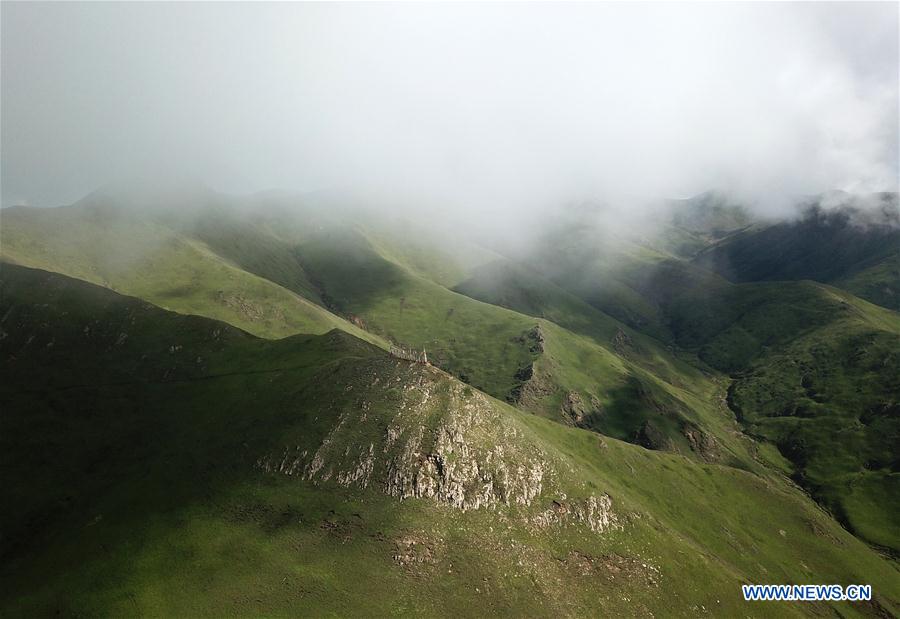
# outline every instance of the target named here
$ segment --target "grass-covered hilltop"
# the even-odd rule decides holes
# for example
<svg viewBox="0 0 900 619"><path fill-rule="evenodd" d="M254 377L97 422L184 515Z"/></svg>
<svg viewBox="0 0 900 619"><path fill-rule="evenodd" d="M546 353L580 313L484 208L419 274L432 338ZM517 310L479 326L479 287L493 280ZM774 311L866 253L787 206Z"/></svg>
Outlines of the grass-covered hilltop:
<svg viewBox="0 0 900 619"><path fill-rule="evenodd" d="M808 200L791 220L764 220L716 192L659 205L640 234L611 230L599 206L578 204L523 235L493 239L340 203L339 198L269 193L237 198L196 187L143 202L112 188L59 208L11 207L0 211L0 616L692 616L900 616L900 313L900 227L896 194ZM871 584L874 598L867 602L744 602L740 585L747 584ZM429 365L392 356L393 346L428 353Z"/></svg>

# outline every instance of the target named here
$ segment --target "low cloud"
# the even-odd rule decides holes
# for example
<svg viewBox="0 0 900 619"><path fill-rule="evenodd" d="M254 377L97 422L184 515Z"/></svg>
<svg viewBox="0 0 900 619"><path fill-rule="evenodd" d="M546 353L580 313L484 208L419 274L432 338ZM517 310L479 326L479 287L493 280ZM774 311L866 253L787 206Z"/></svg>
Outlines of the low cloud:
<svg viewBox="0 0 900 619"><path fill-rule="evenodd" d="M650 196L683 197L709 189L728 190L767 214L780 213L795 196L831 190L896 192L898 180L898 11L897 3L437 4L2 3L2 202L47 205L69 203L109 181L156 174L194 175L222 191L248 192L277 188L303 191L338 190L409 208L444 210L493 225L521 215L532 217L550 205L595 198L637 206Z"/></svg>

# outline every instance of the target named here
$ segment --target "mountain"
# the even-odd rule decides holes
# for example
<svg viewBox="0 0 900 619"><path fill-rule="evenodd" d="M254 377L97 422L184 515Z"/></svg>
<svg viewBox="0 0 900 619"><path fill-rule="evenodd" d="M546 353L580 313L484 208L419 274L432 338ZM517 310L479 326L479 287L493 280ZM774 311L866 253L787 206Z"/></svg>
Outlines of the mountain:
<svg viewBox="0 0 900 619"><path fill-rule="evenodd" d="M0 489L4 506L0 543L0 606L5 616L179 614L471 614L584 615L622 613L665 615L707 612L714 615L840 613L847 615L890 615L900 610L900 578L892 564L843 529L801 491L772 469L753 472L647 449L531 415L482 393L439 369L394 358L380 348L339 330L267 341L216 320L174 313L78 279L6 263L0 270L0 411ZM859 582L872 584L876 600L867 604L792 604L755 608L740 599L741 582Z"/></svg>
<svg viewBox="0 0 900 619"><path fill-rule="evenodd" d="M700 363L728 383L728 407L739 419L745 432L777 447L775 455L762 452L769 464L790 474L851 530L872 543L896 553L900 540L894 520L900 491L894 445L900 440L900 419L897 414L900 338L900 315L860 299L845 291L809 281L733 283L691 261L627 241L604 245L602 231L569 224L550 230L529 260L532 267L567 292L594 308L616 316L633 328L651 334L680 351L695 354Z"/></svg>
<svg viewBox="0 0 900 619"><path fill-rule="evenodd" d="M666 222L652 242L653 246L679 257L688 259L707 248L711 243L749 227L755 222L755 218L748 208L723 192L709 191L686 199L665 201L656 207L654 215L657 221Z"/></svg>
<svg viewBox="0 0 900 619"><path fill-rule="evenodd" d="M626 596L639 614L667 614L666 597L692 590L693 605L717 608L687 577L713 582L718 604L737 582L880 582L878 605L852 611L889 614L896 605L897 526L900 377L900 314L852 294L853 285L900 286L891 268L891 210L818 204L803 220L775 223L752 219L742 207L715 193L665 204L649 225L613 221L589 204L542 223L539 234L506 244L326 197L269 192L237 198L194 187L174 193L102 190L69 207L3 209L1 235L3 400L8 502L18 506L2 516L0 546L27 597L4 594L15 614L127 612L130 603L145 613L276 614L301 599L356 615L374 595L380 614L469 607L471 590L487 593L495 613L533 615L543 599L548 614L620 613ZM796 228L830 230L821 243L835 248L817 281L790 278L827 261L815 242L797 255L785 239L781 275L744 281L709 257L745 243L740 265L776 264L763 249L774 239L805 238ZM427 353L432 366L405 363L387 353L391 345ZM141 564L99 586L131 553L146 554ZM268 575L224 565L222 556L243 557ZM650 573L629 570L636 560L668 573L669 585ZM427 580L425 597L411 597L409 579ZM777 547L798 542L791 569ZM68 574L85 553L94 566L80 575ZM380 581L357 565L378 560ZM227 583L263 598L233 597ZM182 596L169 603L160 592L174 589ZM789 530L778 519L808 524ZM761 560L737 559L735 549ZM587 594L599 586L605 601Z"/></svg>
<svg viewBox="0 0 900 619"><path fill-rule="evenodd" d="M810 279L839 286L874 303L896 310L900 309L900 208L897 194L887 193L855 198L844 196L825 196L803 205L796 220L755 225L727 237L703 251L694 259L697 264L711 269L736 282L794 280Z"/></svg>
<svg viewBox="0 0 900 619"><path fill-rule="evenodd" d="M735 434L734 416L723 406L724 387L653 339L572 297L563 300L551 283L526 270L519 282L532 277L532 287L561 302L556 311L520 304L506 304L479 294L473 284L504 258L486 249L415 226L358 211L317 207L289 195L266 194L240 199L195 189L186 202L172 198L137 201L120 191L101 191L70 207L47 209L5 209L1 234L4 260L63 273L146 299L164 308L220 319L261 336L278 337L295 333L323 333L334 326L385 347L389 341L408 348L425 349L434 364L486 393L557 421L603 431L615 437L710 460L740 463L745 469L754 467L753 448Z"/></svg>
<svg viewBox="0 0 900 619"><path fill-rule="evenodd" d="M210 211L205 218L212 230L194 236L161 220L159 213L135 210L90 198L73 206L48 209L15 207L2 210L2 256L5 261L62 272L127 294L139 296L165 308L220 319L262 336L279 337L295 333L323 333L337 326L365 338L367 334L323 309L316 303L305 277L285 249L267 239L263 242L254 241L254 226L244 226L239 236ZM243 257L260 268L249 270L240 266Z"/></svg>

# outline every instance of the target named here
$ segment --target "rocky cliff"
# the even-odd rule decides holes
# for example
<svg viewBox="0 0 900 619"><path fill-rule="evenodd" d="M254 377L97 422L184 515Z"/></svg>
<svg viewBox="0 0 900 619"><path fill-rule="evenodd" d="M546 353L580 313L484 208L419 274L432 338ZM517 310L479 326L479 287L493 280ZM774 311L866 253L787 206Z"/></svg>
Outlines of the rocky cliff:
<svg viewBox="0 0 900 619"><path fill-rule="evenodd" d="M355 397L338 404L335 424L314 450L296 444L258 458L257 467L263 471L291 476L316 483L331 483L363 489L372 488L399 499L425 499L461 510L486 509L509 509L541 528L571 523L582 524L597 533L620 525L609 495L590 495L570 501L558 485L560 467L568 465L539 447L519 421L504 413L503 406L433 367L392 360L387 369L370 368L360 382L365 385Z"/></svg>

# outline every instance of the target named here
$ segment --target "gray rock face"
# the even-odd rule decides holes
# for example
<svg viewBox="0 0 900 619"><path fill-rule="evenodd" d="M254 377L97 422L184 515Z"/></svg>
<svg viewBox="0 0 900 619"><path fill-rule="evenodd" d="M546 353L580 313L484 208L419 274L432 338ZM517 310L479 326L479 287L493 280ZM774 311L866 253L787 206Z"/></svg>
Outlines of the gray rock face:
<svg viewBox="0 0 900 619"><path fill-rule="evenodd" d="M567 503L564 514L550 510L531 516L549 502L548 496L559 496L557 466L554 460L532 441L525 431L480 393L455 382L447 381L439 370L421 366L415 381L407 382L386 426L379 425L368 401L360 404L361 411L342 411L336 424L315 450L301 450L299 446L285 448L278 456L264 456L257 461L257 467L268 472L294 476L317 483L332 482L346 487L375 488L401 500L410 498L427 499L460 510L509 508L527 511L535 526L549 526L563 522L582 524L596 532L604 532L617 524L608 494Z"/></svg>
<svg viewBox="0 0 900 619"><path fill-rule="evenodd" d="M401 454L390 462L385 490L387 494L401 498L430 498L462 510L494 507L499 504L528 506L541 492L547 464L539 460L513 465L506 462L504 446L497 445L485 452L471 445L460 427L451 425L441 427L431 452L424 454L416 448L421 442L421 437L413 437Z"/></svg>
<svg viewBox="0 0 900 619"><path fill-rule="evenodd" d="M703 458L706 462L715 462L721 459L721 453L718 442L713 436L693 426L685 426L682 430L683 435L687 438L691 449Z"/></svg>
<svg viewBox="0 0 900 619"><path fill-rule="evenodd" d="M544 351L545 338L540 324L536 324L533 328L526 332L515 338L513 340L527 346L530 353L537 354L542 354Z"/></svg>
<svg viewBox="0 0 900 619"><path fill-rule="evenodd" d="M554 500L550 508L536 515L532 519L533 524L543 529L555 526L563 526L570 523L582 524L594 532L600 533L613 529L619 529L623 528L617 516L612 509L612 500L610 496L604 493L599 497L593 495L581 501L568 502Z"/></svg>
<svg viewBox="0 0 900 619"><path fill-rule="evenodd" d="M572 391L567 393L562 404L562 409L566 420L575 425L579 425L583 423L587 410L582 398L577 392Z"/></svg>

